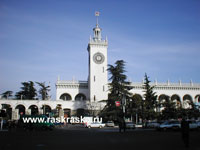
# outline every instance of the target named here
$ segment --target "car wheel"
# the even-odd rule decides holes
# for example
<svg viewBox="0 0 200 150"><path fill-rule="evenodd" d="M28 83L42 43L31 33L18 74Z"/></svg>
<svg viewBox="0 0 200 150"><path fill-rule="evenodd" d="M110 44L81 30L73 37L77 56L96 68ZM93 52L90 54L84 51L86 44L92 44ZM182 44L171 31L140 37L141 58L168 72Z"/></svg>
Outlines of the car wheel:
<svg viewBox="0 0 200 150"><path fill-rule="evenodd" d="M88 126L88 128L91 128L91 126Z"/></svg>
<svg viewBox="0 0 200 150"><path fill-rule="evenodd" d="M99 127L100 128L102 128L101 124Z"/></svg>
<svg viewBox="0 0 200 150"><path fill-rule="evenodd" d="M166 131L167 129L168 128L163 128L163 131Z"/></svg>

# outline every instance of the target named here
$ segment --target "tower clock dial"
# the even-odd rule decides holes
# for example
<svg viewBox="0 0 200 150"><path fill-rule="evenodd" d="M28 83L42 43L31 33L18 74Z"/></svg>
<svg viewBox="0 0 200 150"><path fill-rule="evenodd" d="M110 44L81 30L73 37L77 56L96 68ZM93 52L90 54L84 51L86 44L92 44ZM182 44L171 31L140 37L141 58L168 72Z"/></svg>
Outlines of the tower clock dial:
<svg viewBox="0 0 200 150"><path fill-rule="evenodd" d="M105 58L103 54L99 52L98 52L93 55L93 59L96 64L102 64L104 62Z"/></svg>

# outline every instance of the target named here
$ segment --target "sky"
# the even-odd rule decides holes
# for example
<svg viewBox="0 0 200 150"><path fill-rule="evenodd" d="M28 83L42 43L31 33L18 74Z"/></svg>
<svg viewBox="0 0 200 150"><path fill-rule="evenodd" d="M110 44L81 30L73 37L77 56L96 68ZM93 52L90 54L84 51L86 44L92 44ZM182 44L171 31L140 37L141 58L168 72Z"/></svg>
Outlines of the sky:
<svg viewBox="0 0 200 150"><path fill-rule="evenodd" d="M152 82L156 79L159 82L179 82L177 81L188 82L191 80L196 83L200 83L200 63L199 59L200 53L200 0L83 0L4 0L0 0L0 93L10 90L16 92L20 91L21 82L33 81L44 82L51 87L50 96L55 99L56 91L55 84L59 75L61 80L72 80L73 77L77 80L87 80L88 76L88 56L87 47L90 35L94 35L92 29L95 27L96 19L94 15L96 10L100 12L99 20L99 24L102 29L103 38L108 37L109 46L108 47L108 63L113 65L115 61L122 59L126 61L126 76L133 82L141 82L146 72Z"/></svg>

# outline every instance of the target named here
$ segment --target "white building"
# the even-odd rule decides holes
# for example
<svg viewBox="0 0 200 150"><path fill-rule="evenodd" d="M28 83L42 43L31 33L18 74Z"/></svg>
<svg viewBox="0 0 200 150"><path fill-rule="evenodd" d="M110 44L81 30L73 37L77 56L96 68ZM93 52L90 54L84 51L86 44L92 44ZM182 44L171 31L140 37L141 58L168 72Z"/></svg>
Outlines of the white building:
<svg viewBox="0 0 200 150"><path fill-rule="evenodd" d="M1 99L0 104L5 104L9 105L12 110L19 109L19 113L22 112L28 114L30 114L33 109L38 111L40 113L47 111L54 110L58 105L61 107L65 114L72 115L77 115L78 112L82 113L86 110L101 110L106 104L100 101L108 99L108 84L107 61L107 53L108 43L107 38L104 40L102 39L101 34L102 29L100 28L98 22L93 30L94 33L93 38L90 38L87 49L88 51L89 70L89 74L88 81L78 81L74 80L70 81L63 81L58 78L56 85L56 100L9 100L5 100ZM182 104L185 107L189 107L188 101L192 101L196 103L196 104L200 104L200 84L196 83L181 83L181 81L178 83L171 83L168 81L165 83L158 83L156 81L151 85L155 85L155 91L158 96L158 100L162 100L165 99L164 95L168 95L171 99L177 102L177 106ZM138 83L131 83L132 88L130 92L138 95L143 99L144 91L143 86L143 82Z"/></svg>

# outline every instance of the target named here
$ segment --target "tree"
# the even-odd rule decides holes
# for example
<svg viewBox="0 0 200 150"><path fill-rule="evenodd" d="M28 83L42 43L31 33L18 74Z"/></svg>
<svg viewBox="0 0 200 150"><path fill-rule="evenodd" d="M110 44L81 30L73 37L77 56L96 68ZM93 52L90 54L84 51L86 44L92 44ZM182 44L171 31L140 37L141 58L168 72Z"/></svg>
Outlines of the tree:
<svg viewBox="0 0 200 150"><path fill-rule="evenodd" d="M133 95L129 101L128 100L126 108L127 112L127 116L128 115L133 119L135 117L136 122L139 120L137 119L141 117L142 109L142 103L143 101L141 96L137 94L136 94L134 95Z"/></svg>
<svg viewBox="0 0 200 150"><path fill-rule="evenodd" d="M162 111L162 118L166 120L169 119L176 119L178 118L177 114L176 103L172 101L171 101L169 96L165 95L165 99L161 104L162 108L163 106L164 108Z"/></svg>
<svg viewBox="0 0 200 150"><path fill-rule="evenodd" d="M50 86L46 86L45 83L46 82L35 82L40 86L39 93L41 96L42 100L44 100L48 98L48 92L50 91L49 87L50 89Z"/></svg>
<svg viewBox="0 0 200 150"><path fill-rule="evenodd" d="M103 110L102 113L113 117L112 119L116 118L117 117L122 114L121 110L120 108L115 106L115 102L120 100L121 104L124 96L127 99L129 99L131 94L129 93L130 87L130 83L125 80L127 80L127 76L123 73L127 72L125 70L125 63L123 60L119 60L115 62L115 65L108 65L108 71L111 76L109 79L112 82L110 83L109 84L109 93L108 97L107 104Z"/></svg>
<svg viewBox="0 0 200 150"><path fill-rule="evenodd" d="M37 95L36 90L34 86L34 82L30 81L28 82L24 82L20 83L24 86L21 87L21 91L17 92L15 96L16 96L17 99L27 99L31 100L35 98Z"/></svg>
<svg viewBox="0 0 200 150"><path fill-rule="evenodd" d="M2 95L2 99L3 98L9 99L8 98L13 96L12 93L13 95L13 91L7 91L1 94Z"/></svg>
<svg viewBox="0 0 200 150"><path fill-rule="evenodd" d="M108 65L108 70L111 75L112 76L108 79L111 80L111 83L109 83L109 87L110 87L109 91L110 91L108 99L108 105L112 106L115 105L115 101L122 101L124 95L127 97L125 98L129 98L131 94L130 95L129 89L130 91L130 82L126 81L127 77L124 73L126 72L125 69L125 62L123 60L119 60L115 62L115 66L111 65Z"/></svg>
<svg viewBox="0 0 200 150"><path fill-rule="evenodd" d="M145 94L144 95L144 100L142 106L143 116L142 114L143 119L154 119L156 114L155 110L157 106L157 96L155 92L153 91L155 87L156 86L151 86L150 84L151 80L150 82L149 78L145 72L144 86L143 84Z"/></svg>

